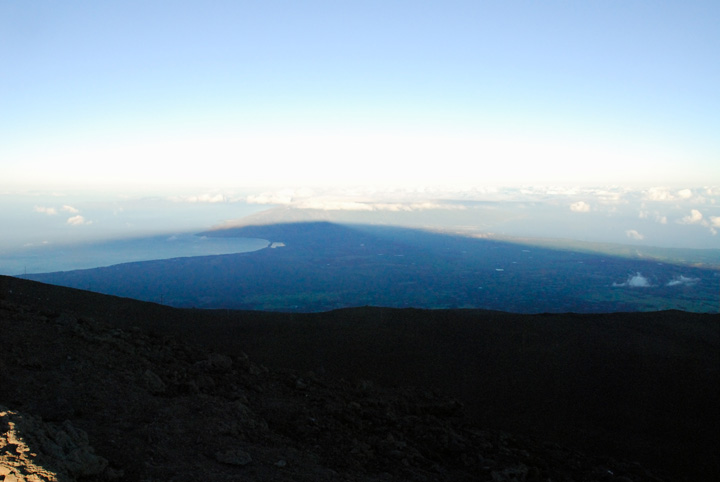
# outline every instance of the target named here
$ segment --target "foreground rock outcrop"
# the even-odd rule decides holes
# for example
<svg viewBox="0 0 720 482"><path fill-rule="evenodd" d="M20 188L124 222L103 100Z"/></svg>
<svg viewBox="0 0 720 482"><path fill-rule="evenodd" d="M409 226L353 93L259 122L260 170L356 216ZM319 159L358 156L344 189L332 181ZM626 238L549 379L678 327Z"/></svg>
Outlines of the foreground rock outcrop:
<svg viewBox="0 0 720 482"><path fill-rule="evenodd" d="M0 461L0 474L7 481L17 480L60 481L97 476L104 473L108 464L107 460L95 454L93 449L89 444L87 433L74 427L70 421L66 420L61 424L44 422L38 417L9 410L0 405L0 447L3 451Z"/></svg>
<svg viewBox="0 0 720 482"><path fill-rule="evenodd" d="M365 380L327 380L313 373L266 369L244 356L215 353L175 338L146 332L138 328L120 329L98 319L0 300L0 481L142 480L147 481L233 480L282 481L463 481L660 481L637 463L592 457L554 444L474 427L465 422L462 403L422 389L386 389Z"/></svg>

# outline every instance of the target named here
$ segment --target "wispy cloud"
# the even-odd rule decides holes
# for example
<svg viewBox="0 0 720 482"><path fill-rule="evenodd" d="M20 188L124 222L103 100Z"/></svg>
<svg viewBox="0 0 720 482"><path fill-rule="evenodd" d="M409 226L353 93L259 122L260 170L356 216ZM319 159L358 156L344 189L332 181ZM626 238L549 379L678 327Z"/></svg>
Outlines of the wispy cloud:
<svg viewBox="0 0 720 482"><path fill-rule="evenodd" d="M92 224L92 221L89 221L85 219L82 215L77 215L71 217L67 219L67 224L75 226L87 225Z"/></svg>
<svg viewBox="0 0 720 482"><path fill-rule="evenodd" d="M72 206L68 205L63 205L61 209L62 209L62 211L73 214L76 214L80 212L79 210Z"/></svg>
<svg viewBox="0 0 720 482"><path fill-rule="evenodd" d="M56 215L57 213L57 209L53 207L35 206L34 211L39 213L43 213L47 215Z"/></svg>
<svg viewBox="0 0 720 482"><path fill-rule="evenodd" d="M643 235L636 230L632 229L626 231L626 236L631 239L638 240L642 240L644 239L644 235Z"/></svg>
<svg viewBox="0 0 720 482"><path fill-rule="evenodd" d="M657 211L649 212L651 211L643 210L641 209L638 216L641 219L652 219L657 222L661 224L667 224L668 221L666 216Z"/></svg>
<svg viewBox="0 0 720 482"><path fill-rule="evenodd" d="M570 210L574 212L588 212L592 209L591 208L589 204L583 201L577 201L579 202L572 203L570 206Z"/></svg>
<svg viewBox="0 0 720 482"><path fill-rule="evenodd" d="M699 282L699 278L691 277L686 277L682 275L676 277L665 285L669 287L676 286L691 286Z"/></svg>

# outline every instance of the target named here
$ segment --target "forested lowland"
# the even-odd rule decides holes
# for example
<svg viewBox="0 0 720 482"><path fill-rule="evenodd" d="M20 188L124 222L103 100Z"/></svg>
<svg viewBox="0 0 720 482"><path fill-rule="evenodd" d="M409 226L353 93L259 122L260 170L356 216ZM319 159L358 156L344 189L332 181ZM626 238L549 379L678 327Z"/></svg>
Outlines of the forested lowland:
<svg viewBox="0 0 720 482"><path fill-rule="evenodd" d="M248 226L210 231L203 235L267 239L269 248L247 253L140 262L86 270L27 275L28 279L182 307L310 312L357 306L437 308L476 308L525 313L560 312L598 313L676 309L695 312L717 312L720 304L720 271L713 263L714 250L701 253L708 262L691 265L679 259L680 250L638 250L610 245L594 246L571 242L499 239L462 234L377 225L351 225L322 222L305 222Z"/></svg>

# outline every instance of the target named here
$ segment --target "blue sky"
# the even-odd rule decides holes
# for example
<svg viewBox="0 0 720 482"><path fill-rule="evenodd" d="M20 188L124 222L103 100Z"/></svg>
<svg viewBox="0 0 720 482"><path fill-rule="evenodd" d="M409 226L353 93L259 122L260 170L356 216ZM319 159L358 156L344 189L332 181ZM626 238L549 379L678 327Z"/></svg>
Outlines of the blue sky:
<svg viewBox="0 0 720 482"><path fill-rule="evenodd" d="M108 189L153 192L164 189L378 185L383 186L459 186L545 184L624 184L690 186L720 183L720 28L720 3L713 1L666 2L632 1L535 2L213 1L33 2L5 0L0 5L0 189Z"/></svg>
<svg viewBox="0 0 720 482"><path fill-rule="evenodd" d="M0 252L51 244L203 229L274 206L307 207L355 213L435 212L449 222L515 235L539 235L651 245L720 248L720 1L577 1L142 1L104 2L3 0L0 4L0 217L4 232ZM465 217L433 202L461 199ZM498 211L477 209L473 202L509 203Z"/></svg>

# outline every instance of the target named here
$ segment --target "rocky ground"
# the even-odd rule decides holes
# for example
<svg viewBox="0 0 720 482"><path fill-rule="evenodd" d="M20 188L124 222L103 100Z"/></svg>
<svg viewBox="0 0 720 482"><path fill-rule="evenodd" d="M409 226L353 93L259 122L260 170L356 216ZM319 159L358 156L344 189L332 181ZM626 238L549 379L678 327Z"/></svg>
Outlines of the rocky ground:
<svg viewBox="0 0 720 482"><path fill-rule="evenodd" d="M637 463L594 457L554 444L468 425L459 402L422 389L391 389L378 387L368 380L328 380L309 372L270 370L241 355L230 356L207 350L177 338L149 333L137 328L121 329L101 319L6 300L0 301L0 481L64 481L85 480L148 481L243 480L266 481L555 481L660 481Z"/></svg>

